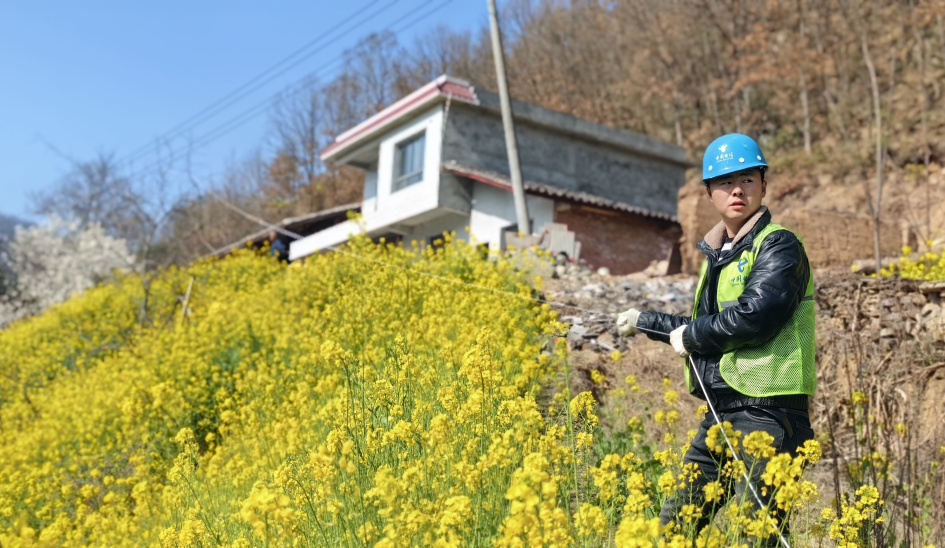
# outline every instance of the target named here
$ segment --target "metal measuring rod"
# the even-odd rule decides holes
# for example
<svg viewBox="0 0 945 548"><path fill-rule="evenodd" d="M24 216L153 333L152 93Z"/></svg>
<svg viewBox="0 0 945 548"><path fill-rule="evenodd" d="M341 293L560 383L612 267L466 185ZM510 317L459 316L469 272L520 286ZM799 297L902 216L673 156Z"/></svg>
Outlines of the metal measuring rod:
<svg viewBox="0 0 945 548"><path fill-rule="evenodd" d="M716 424L720 427L720 431L735 461L743 461L729 439L722 424L721 420L710 397L698 368L695 366L691 353L688 357L689 363L705 398L709 409L712 414ZM744 479L747 486L760 508L765 508L766 505L760 496L751 480L746 466L744 474ZM636 330L646 333L668 337L669 333L662 332L639 327L635 327ZM792 548L780 531L777 533L780 542L784 548Z"/></svg>

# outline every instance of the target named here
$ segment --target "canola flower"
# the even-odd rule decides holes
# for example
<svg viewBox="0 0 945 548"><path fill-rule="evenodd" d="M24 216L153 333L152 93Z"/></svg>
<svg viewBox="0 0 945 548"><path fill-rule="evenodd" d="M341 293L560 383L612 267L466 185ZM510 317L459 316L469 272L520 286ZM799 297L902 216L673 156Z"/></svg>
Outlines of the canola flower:
<svg viewBox="0 0 945 548"><path fill-rule="evenodd" d="M318 256L304 265L288 267L249 252L162 273L148 291L148 320L139 319L145 291L134 277L100 287L0 334L0 531L0 546L107 546L326 545L343 542L456 545L494 537L510 511L504 494L525 456L538 451L545 424L535 402L545 372L560 359L549 336L559 329L552 311L531 302L410 274L412 269L528 296L532 290L508 263L484 261L473 247L452 243L415 252L358 239L349 246L350 252L403 267L394 269L337 253ZM194 285L184 315L179 304L191 279Z"/></svg>
<svg viewBox="0 0 945 548"><path fill-rule="evenodd" d="M689 504L681 522L661 529L657 515L662 502L697 477L699 472L680 463L687 446L676 444L679 396L667 383L655 426L667 432L655 454L641 418L627 422L630 443L641 451L605 452L600 402L590 393L569 394L564 340L554 338L563 328L553 311L528 299L533 289L509 261L484 259L475 248L447 237L442 247L411 250L356 237L345 254L326 254L289 267L250 251L163 272L145 289L134 276L101 286L0 333L0 547L149 546L159 547L344 546L396 547L523 546L712 547L742 545L781 526L749 505L732 504L726 511L727 527L694 529L701 511ZM775 504L798 506L814 498L816 489L799 480L803 465L820 457L813 444L794 461L774 456L765 483ZM824 523L838 544L856 543L852 528L874 520L876 503L858 493L863 506ZM710 499L730 488L739 471L731 470L705 490ZM769 440L750 433L741 444L747 450L769 455ZM621 391L642 392L632 374Z"/></svg>
<svg viewBox="0 0 945 548"><path fill-rule="evenodd" d="M926 248L931 250L921 254L916 254L910 245L902 246L900 259L886 267L880 269L878 276L887 278L896 277L928 281L936 281L945 280L945 250L938 253L931 251L934 242L930 240L925 242ZM859 270L855 264L850 269L855 272Z"/></svg>

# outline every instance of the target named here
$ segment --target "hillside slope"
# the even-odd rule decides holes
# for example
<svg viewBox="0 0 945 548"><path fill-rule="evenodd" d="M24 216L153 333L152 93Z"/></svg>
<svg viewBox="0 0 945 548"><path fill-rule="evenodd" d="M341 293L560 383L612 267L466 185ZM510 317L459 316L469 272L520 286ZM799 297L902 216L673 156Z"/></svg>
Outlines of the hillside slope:
<svg viewBox="0 0 945 548"><path fill-rule="evenodd" d="M0 532L3 548L70 546L246 547L251 546L494 546L657 546L662 542L657 509L676 488L687 437L680 429L680 393L664 383L656 412L635 404L623 408L633 416L619 425L600 413L600 401L641 392L639 382L629 377L622 389L602 391L606 375L590 373L590 389L570 390L571 379L583 373L566 365L565 326L506 259L486 260L475 247L456 242L410 251L357 238L346 249L287 267L266 254L242 253L160 273L145 291L137 276L99 287L0 332ZM819 511L821 502L800 487L802 467L819 459L818 445L811 442L799 456L784 455L777 499ZM768 527L768 512L736 507L727 514L744 523L711 532L724 545L742 545L753 528ZM857 496L862 516L875 516L876 500ZM681 523L682 535L697 536L694 525ZM731 488L738 476L731 473L721 479ZM759 438L757 447L766 451L770 442Z"/></svg>
<svg viewBox="0 0 945 548"><path fill-rule="evenodd" d="M394 487L383 478L427 477L436 484L421 483L429 522L402 534L418 539L465 535L471 494L492 500L492 511L478 514L479 534L495 535L500 529L506 485L533 441L508 447L510 453L492 465L486 488L463 487L464 476L490 446L493 431L524 441L533 439L542 420L534 407L539 381L553 362L539 350L554 317L519 298L502 299L491 291L467 290L440 279L475 280L479 287L529 294L509 266L482 261L471 247L448 245L437 252L415 254L357 241L346 253L325 255L289 268L270 258L246 253L160 274L146 293L136 277L98 288L0 332L0 512L1 546L168 546L280 544L319 530L337 540L354 535L365 521L379 526L359 533L378 540L386 520L401 520L398 497L375 491ZM379 502L366 508L350 495L356 491ZM443 512L456 512L455 524L439 526Z"/></svg>
<svg viewBox="0 0 945 548"><path fill-rule="evenodd" d="M829 458L811 468L811 477L820 485L823 500L829 501L838 490L873 477L887 502L887 520L899 527L909 519L908 505L929 505L921 521L933 545L945 538L945 491L945 471L938 464L945 451L945 425L941 411L941 395L945 390L945 285L898 279L873 279L843 269L820 269L815 272L816 298L818 393L811 405L811 422ZM563 319L574 325L569 336L573 391L591 390L600 395L602 423L618 431L627 420L641 413L654 413L662 407L662 394L668 385L682 394L680 429L694 428L702 417L691 413L702 401L686 395L680 359L667 344L651 341L645 335L619 336L613 316L631 307L685 315L691 313L695 277L685 275L648 277L638 274L625 277L607 276L573 267L566 274L545 284L546 293L562 306ZM903 479L901 483L881 481L892 473ZM639 391L626 394L628 376ZM610 355L615 348L622 353L616 363ZM605 374L595 383L595 371Z"/></svg>

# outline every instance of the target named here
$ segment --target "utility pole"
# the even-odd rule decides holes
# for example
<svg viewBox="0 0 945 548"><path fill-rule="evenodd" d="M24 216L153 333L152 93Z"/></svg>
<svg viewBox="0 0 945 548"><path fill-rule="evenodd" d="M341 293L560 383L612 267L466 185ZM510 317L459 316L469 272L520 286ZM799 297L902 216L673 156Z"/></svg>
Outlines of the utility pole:
<svg viewBox="0 0 945 548"><path fill-rule="evenodd" d="M499 90L502 117L506 143L518 225L519 234L531 235L531 230L523 185L516 138L507 83L507 77L504 60L504 52L501 39L495 0L488 0L490 16L492 46Z"/></svg>

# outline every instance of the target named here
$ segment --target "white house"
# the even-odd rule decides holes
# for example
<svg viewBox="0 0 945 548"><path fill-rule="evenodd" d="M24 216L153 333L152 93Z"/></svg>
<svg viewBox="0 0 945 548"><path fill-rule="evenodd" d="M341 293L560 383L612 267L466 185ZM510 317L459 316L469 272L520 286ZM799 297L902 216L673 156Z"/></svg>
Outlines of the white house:
<svg viewBox="0 0 945 548"><path fill-rule="evenodd" d="M444 75L345 132L319 153L323 161L356 166L365 170L364 198L360 208L363 229L370 236L429 242L447 231L495 247L504 245L504 232L517 227L497 95ZM582 243L582 256L596 266L608 266L619 272L642 269L653 259L665 259L681 235L676 217L676 196L688 164L682 148L513 100L528 209L533 233L552 222L566 223ZM291 243L291 261L343 243L362 228L347 220Z"/></svg>

